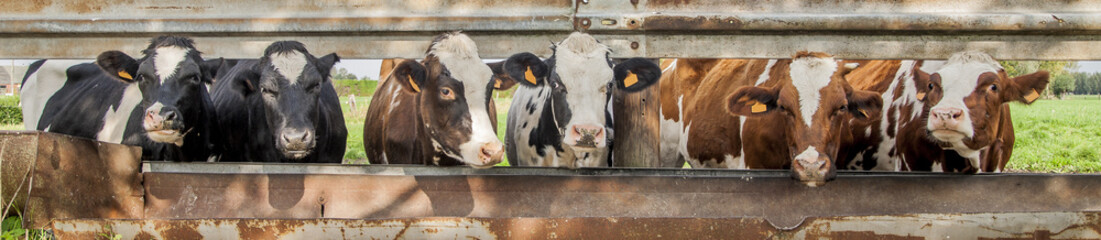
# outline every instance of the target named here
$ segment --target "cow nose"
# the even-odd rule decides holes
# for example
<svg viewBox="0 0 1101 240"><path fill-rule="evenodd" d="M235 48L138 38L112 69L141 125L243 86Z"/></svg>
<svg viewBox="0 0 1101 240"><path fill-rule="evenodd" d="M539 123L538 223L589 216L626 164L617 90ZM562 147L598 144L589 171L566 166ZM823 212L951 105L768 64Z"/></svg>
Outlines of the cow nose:
<svg viewBox="0 0 1101 240"><path fill-rule="evenodd" d="M178 114L174 111L169 111L165 113L164 112L163 117L164 121L172 121L176 119L177 115Z"/></svg>
<svg viewBox="0 0 1101 240"><path fill-rule="evenodd" d="M300 151L305 150L310 146L313 141L312 135L311 131L297 130L288 130L284 131L281 137L284 143L285 147L289 150Z"/></svg>
<svg viewBox="0 0 1101 240"><path fill-rule="evenodd" d="M482 145L480 153L480 157L484 164L488 165L490 164L494 164L502 159L504 153L502 144L496 142L492 142Z"/></svg>
<svg viewBox="0 0 1101 240"><path fill-rule="evenodd" d="M832 166L828 157L817 153L816 151L808 151L795 157L794 163L792 166L793 173L798 180L810 186L818 186L825 183L828 180L830 171Z"/></svg>
<svg viewBox="0 0 1101 240"><path fill-rule="evenodd" d="M931 110L931 113L939 119L946 120L958 120L962 116L963 110L956 108L935 108Z"/></svg>
<svg viewBox="0 0 1101 240"><path fill-rule="evenodd" d="M595 147L597 141L602 140L604 135L604 128L600 126L592 125L584 124L586 125L574 125L572 128L571 134L576 142L575 146L576 145L581 146L588 146Z"/></svg>

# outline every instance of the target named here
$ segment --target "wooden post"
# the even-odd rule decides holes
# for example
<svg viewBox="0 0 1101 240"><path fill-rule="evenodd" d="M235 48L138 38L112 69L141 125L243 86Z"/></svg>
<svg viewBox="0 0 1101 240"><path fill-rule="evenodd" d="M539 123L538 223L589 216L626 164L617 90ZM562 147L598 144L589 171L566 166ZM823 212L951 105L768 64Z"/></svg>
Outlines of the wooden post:
<svg viewBox="0 0 1101 240"><path fill-rule="evenodd" d="M659 167L660 159L660 89L659 84L655 84L646 89L635 93L628 93L617 90L613 92L614 135L613 166L618 167ZM656 63L658 59L650 59Z"/></svg>

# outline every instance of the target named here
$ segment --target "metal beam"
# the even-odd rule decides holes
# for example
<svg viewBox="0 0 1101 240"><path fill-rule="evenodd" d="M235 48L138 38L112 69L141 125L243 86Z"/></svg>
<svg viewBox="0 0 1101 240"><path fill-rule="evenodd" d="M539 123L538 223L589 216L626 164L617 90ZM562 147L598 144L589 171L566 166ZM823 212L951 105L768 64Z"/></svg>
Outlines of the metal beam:
<svg viewBox="0 0 1101 240"><path fill-rule="evenodd" d="M810 218L803 225L793 228L776 228L760 218L746 217L722 218L641 218L620 217L600 218L485 218L450 217L379 219L247 219L147 220L60 220L53 222L54 235L62 239L90 239L104 237L118 237L122 239L618 239L622 238L643 239L900 239L1101 239L1101 214L1095 212L1077 213L1055 212L1034 213L920 214Z"/></svg>
<svg viewBox="0 0 1101 240"><path fill-rule="evenodd" d="M420 58L432 36L445 31L464 30L475 38L484 58L502 58L525 50L547 57L549 41L559 41L570 31L588 31L612 47L614 57L650 57L784 58L799 50L823 51L848 59L890 58L941 59L960 50L983 50L1002 60L1077 60L1098 59L1101 52L1101 5L1086 1L1000 1L988 0L954 1L949 0L855 1L758 0L733 2L721 0L642 0L626 1L552 0L530 1L387 0L381 1L364 0L320 2L241 0L221 1L80 1L50 0L5 2L0 7L0 58L93 58L104 50L119 50L136 55L153 35L168 34L194 36L201 50L211 57L256 58L268 43L280 40L300 40L316 52L336 52L346 58Z"/></svg>

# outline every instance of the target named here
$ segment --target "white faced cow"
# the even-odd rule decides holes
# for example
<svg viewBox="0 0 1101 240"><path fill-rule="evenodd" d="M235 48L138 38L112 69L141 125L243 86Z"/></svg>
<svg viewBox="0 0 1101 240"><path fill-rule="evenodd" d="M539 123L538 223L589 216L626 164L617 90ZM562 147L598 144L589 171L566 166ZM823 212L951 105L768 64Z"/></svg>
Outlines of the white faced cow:
<svg viewBox="0 0 1101 240"><path fill-rule="evenodd" d="M206 161L212 152L211 137L218 132L213 124L214 113L205 83L210 83L213 71L217 70L219 61L204 62L190 38L163 36L155 38L144 52L145 57L137 60L119 51L108 51L100 54L94 64L68 61L42 60L34 64L25 76L21 96L23 102L24 120L27 129L67 134L107 142L142 146L144 159L183 161Z"/></svg>
<svg viewBox="0 0 1101 240"><path fill-rule="evenodd" d="M611 50L587 34L574 32L566 39L552 46L554 54L544 62L528 52L512 56L503 67L510 77L520 83L521 87L516 90L508 118L508 128L505 139L510 163L515 166L584 167L608 166L613 126L609 100L613 90L633 92L642 90L657 82L661 73L657 65L645 59L634 58L615 65L608 56Z"/></svg>
<svg viewBox="0 0 1101 240"><path fill-rule="evenodd" d="M259 60L241 60L229 70L219 71L212 98L219 114L218 122L225 130L223 161L248 161L314 163L341 163L344 155L347 133L338 97L330 81L330 70L339 59L335 53L318 58L310 54L302 43L293 41L280 41L270 45Z"/></svg>
<svg viewBox="0 0 1101 240"><path fill-rule="evenodd" d="M500 162L503 155L503 146L496 134L496 111L491 94L495 87L495 72L480 58L474 41L464 34L453 32L443 34L434 39L422 63L406 60L399 63L378 88L369 107L364 126L364 145L368 159L373 164L467 165L478 168L488 168Z"/></svg>

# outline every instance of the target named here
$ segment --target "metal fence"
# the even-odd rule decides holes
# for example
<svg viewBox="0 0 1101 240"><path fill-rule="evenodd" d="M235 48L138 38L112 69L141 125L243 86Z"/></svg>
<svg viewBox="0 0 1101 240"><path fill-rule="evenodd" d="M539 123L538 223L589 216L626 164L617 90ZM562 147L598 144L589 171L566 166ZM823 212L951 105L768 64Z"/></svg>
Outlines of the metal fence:
<svg viewBox="0 0 1101 240"><path fill-rule="evenodd" d="M539 1L385 0L313 1L275 0L190 1L118 0L91 1L46 0L38 1L6 1L0 4L0 58L91 58L108 47L136 54L151 36L169 33L194 37L208 57L256 58L271 41L291 39L301 41L319 52L336 52L346 58L420 57L435 33L463 29L478 42L483 57L500 58L524 50L547 56L549 42L561 40L571 31L587 31L614 48L614 57L731 57L764 58L786 57L798 50L826 51L842 58L913 58L938 59L960 50L983 50L1002 60L1097 60L1101 53L1101 5L1095 1L889 0L764 0L742 1L708 0L543 0Z"/></svg>

